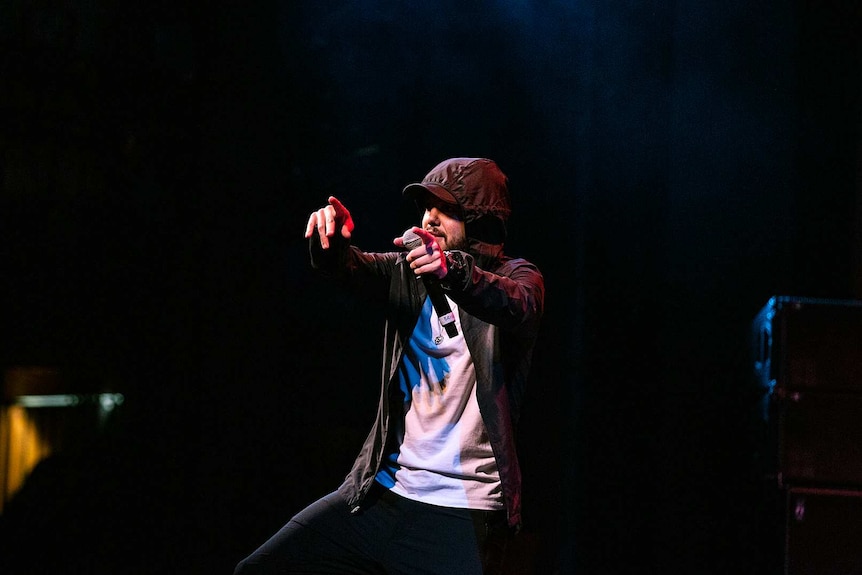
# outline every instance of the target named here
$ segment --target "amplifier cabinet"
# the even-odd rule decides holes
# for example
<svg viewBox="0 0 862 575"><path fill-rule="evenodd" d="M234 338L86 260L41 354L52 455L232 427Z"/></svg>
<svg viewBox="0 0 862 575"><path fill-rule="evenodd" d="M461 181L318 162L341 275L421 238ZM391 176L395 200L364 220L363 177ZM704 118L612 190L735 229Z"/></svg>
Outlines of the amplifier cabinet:
<svg viewBox="0 0 862 575"><path fill-rule="evenodd" d="M752 325L752 345L755 378L758 386L768 392L776 388L787 390L823 390L857 392L862 393L862 300L829 300L775 296L759 311Z"/></svg>
<svg viewBox="0 0 862 575"><path fill-rule="evenodd" d="M836 487L862 487L862 300L825 300L777 296L772 297L752 322L751 341L754 382L759 403L759 416L762 420L758 460L764 475L776 478L779 485L796 484Z"/></svg>
<svg viewBox="0 0 862 575"><path fill-rule="evenodd" d="M771 467L780 483L842 487L862 487L862 394L822 391L794 391L778 390L770 399L771 423L768 433L771 455Z"/></svg>
<svg viewBox="0 0 862 575"><path fill-rule="evenodd" d="M815 488L791 488L787 490L785 545L783 557L784 575L856 575L862 572L862 491L821 489Z"/></svg>

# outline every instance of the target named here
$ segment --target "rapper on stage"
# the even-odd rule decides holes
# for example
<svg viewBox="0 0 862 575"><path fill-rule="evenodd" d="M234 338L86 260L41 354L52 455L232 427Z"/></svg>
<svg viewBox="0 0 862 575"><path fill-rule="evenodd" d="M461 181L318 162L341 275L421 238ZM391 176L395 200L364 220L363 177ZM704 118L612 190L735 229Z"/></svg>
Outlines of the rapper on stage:
<svg viewBox="0 0 862 575"><path fill-rule="evenodd" d="M544 279L532 262L503 254L511 208L507 175L490 159L457 157L442 161L419 182L405 186L402 196L419 206L421 225L397 232L391 251L367 252L351 244L355 223L347 206L334 197L310 215L304 232L309 241L311 266L329 280L365 290L376 286L387 299L380 400L374 423L349 473L338 488L293 516L286 525L236 566L235 574L389 574L484 575L504 573L506 553L521 524L522 479L516 444L516 430L544 305Z"/></svg>

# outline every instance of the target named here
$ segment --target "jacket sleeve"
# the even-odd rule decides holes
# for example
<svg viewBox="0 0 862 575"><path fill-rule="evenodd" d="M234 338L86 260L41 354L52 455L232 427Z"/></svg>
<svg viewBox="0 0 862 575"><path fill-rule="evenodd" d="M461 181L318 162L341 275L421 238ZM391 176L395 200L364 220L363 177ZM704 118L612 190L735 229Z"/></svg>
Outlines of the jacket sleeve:
<svg viewBox="0 0 862 575"><path fill-rule="evenodd" d="M400 252L365 252L351 244L349 240L337 235L330 238L330 248L326 250L321 248L319 238L314 234L309 241L309 254L312 268L323 276L349 282L361 282L373 277L388 278L393 274L394 267Z"/></svg>
<svg viewBox="0 0 862 575"><path fill-rule="evenodd" d="M441 282L448 296L468 313L484 321L508 330L526 330L534 333L538 328L544 306L544 279L538 268L526 260L518 258L504 260L491 271L480 268L473 256L467 253L454 251L449 253L449 273Z"/></svg>

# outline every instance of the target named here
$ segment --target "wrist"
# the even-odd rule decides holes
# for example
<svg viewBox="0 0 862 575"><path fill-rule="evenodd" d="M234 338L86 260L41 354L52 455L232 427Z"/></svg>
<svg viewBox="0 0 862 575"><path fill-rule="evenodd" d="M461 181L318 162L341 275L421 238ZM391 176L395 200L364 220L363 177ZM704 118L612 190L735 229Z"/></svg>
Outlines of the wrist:
<svg viewBox="0 0 862 575"><path fill-rule="evenodd" d="M444 254L446 261L447 269L447 273L442 280L445 287L452 288L464 285L466 277L468 264L464 253L456 250L451 251L447 250Z"/></svg>

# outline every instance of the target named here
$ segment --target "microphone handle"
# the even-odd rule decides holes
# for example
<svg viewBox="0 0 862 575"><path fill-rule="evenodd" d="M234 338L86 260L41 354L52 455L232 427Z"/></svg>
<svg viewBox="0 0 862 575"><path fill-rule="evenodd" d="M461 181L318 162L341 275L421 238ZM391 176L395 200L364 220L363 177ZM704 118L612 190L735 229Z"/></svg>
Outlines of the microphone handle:
<svg viewBox="0 0 862 575"><path fill-rule="evenodd" d="M438 315L438 319L450 338L457 336L458 332L455 317L443 292L439 282L436 278L422 275L426 290L434 308ZM423 243L421 237L411 230L407 230L402 237L404 247L408 249L414 249Z"/></svg>
<svg viewBox="0 0 862 575"><path fill-rule="evenodd" d="M452 311L440 285L439 281L434 278L423 276L423 280L429 297L436 312L441 325L445 330L447 334L450 338L456 337L458 334L457 326L455 322L455 315Z"/></svg>

